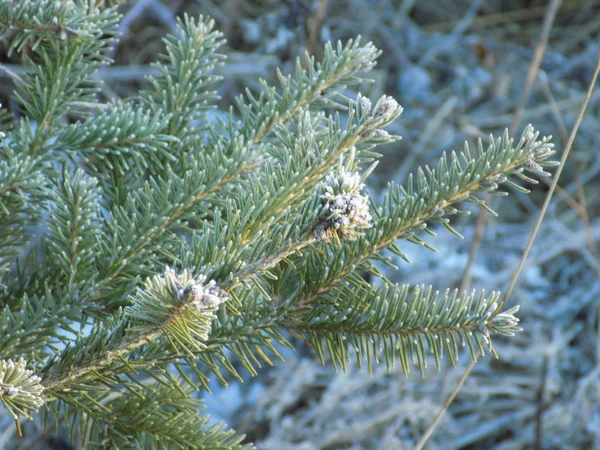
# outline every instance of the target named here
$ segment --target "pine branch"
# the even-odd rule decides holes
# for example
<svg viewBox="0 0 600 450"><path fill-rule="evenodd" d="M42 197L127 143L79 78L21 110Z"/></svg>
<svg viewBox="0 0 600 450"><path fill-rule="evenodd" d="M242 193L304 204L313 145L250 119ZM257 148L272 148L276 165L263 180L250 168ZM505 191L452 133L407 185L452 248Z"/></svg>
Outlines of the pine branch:
<svg viewBox="0 0 600 450"><path fill-rule="evenodd" d="M339 45L337 51L329 50L331 62L324 66L313 63L306 72L298 69L294 77L282 82L284 86L284 93L280 95L271 87L267 96L271 100L271 104L281 109L271 112L272 118L259 134L249 134L247 140L239 135L240 131L231 119L225 126L230 128L224 133L211 132L210 143L216 143L208 167L215 166L214 170L198 167L196 162L194 177L197 181L189 185L202 186L202 173L214 178L205 181L206 186L203 191L191 193L192 198L170 201L171 207L165 210L169 212L160 223L143 221L143 227L148 229L148 233L142 233L138 236L125 236L122 240L129 244L122 247L126 252L116 249L114 261L120 264L112 264L99 283L99 295L90 301L97 301L110 295L105 286L113 284L112 280L121 279L126 271L134 266L133 262L145 258L149 252L148 246L154 242L159 245L158 238L162 237L170 225L177 222L184 214L194 208L198 208L200 203L250 170L256 167L256 163L229 165L225 171L221 165L215 164L226 157L231 161L249 160L251 147L256 144L277 125L288 120L291 115L284 115L281 111L282 107L289 104L295 105L293 113L320 96L322 91L327 88L338 88L344 83L356 81L351 74L355 71L370 67L377 52L372 46L359 47L357 43L350 43L344 47ZM321 88L318 92L313 89L303 90L301 97L290 98L292 86L302 86L307 83L309 75L321 82ZM115 211L115 217L125 218L125 222L121 223L114 233L121 234L121 229L140 229L139 226L128 226L127 223L138 214L130 210L126 212ZM242 113L243 117L253 117L257 120L262 115L253 113L251 108L246 108ZM136 210L138 205L153 204L152 200L131 202ZM157 192L164 192L169 185L156 180L156 184L161 185ZM376 122L381 124L392 119L387 118L377 118ZM251 130L251 123L243 122L244 129ZM110 242L118 242L119 238L112 237ZM114 305L118 305L119 301L115 298ZM145 267L154 268L151 263ZM223 138L224 134L232 138ZM122 291L122 285L117 287ZM207 162L205 157L202 162Z"/></svg>
<svg viewBox="0 0 600 450"><path fill-rule="evenodd" d="M97 104L95 71L109 60L105 55L115 38L117 14L114 8L94 8L95 3L0 0L0 36L15 50L32 55L14 88L24 117L0 138L0 257L3 339L0 345L0 399L15 419L39 411L65 425L72 438L78 432L83 446L170 448L243 448L240 438L200 417L191 389L208 388L210 372L225 384L224 370L241 379L234 357L252 374L279 355L278 346L290 346L289 335L311 341L320 358L344 369L352 351L368 367L384 358L389 368L399 361L406 374L413 362L424 372L430 352L439 368L445 353L454 365L461 345L469 348L473 357L487 348L494 355L490 334L511 335L518 330L515 308L501 313L496 293L433 292L431 288L394 286L382 275L378 264L392 265L384 249L405 258L396 241L403 240L429 247L420 231L431 234L428 225L437 221L458 236L447 216L464 213L457 206L466 200L490 209L474 195L483 192L497 193L501 184L526 191L508 177L534 182L525 172L543 176L552 145L528 128L515 146L506 134L473 158L468 150L441 159L437 169L421 168L405 187L392 186L380 207L372 204L362 190L378 156L372 147L395 139L383 129L403 110L393 98L384 96L374 105L366 98L347 99L345 87L363 81L357 74L373 67L379 52L370 44L327 45L322 63L307 56L288 77L278 73L279 88L261 82L262 93L249 92L238 99L238 115L231 111L209 124L206 113L218 96L210 86L219 78L211 74L224 58L215 52L223 42L211 19L184 19L177 24L177 36L165 39L166 50L140 103ZM25 227L48 211L46 241L30 248L24 264L14 265L23 250ZM356 270L364 270L387 281L383 288L372 288ZM92 330L73 338L75 325L90 325ZM347 120L324 112L323 108L347 111ZM36 260L41 246L44 260Z"/></svg>
<svg viewBox="0 0 600 450"><path fill-rule="evenodd" d="M339 116L329 117L323 122L320 115L314 117L307 111L290 127L279 126L275 134L277 145L270 146L270 152L276 159L250 187L250 192L255 192L257 197L269 199L251 222L250 228L240 230L244 245L257 236L270 232L267 223L279 223L284 216L288 218L296 206L314 197L315 186L347 155L345 170L349 172L356 171L359 161L370 161L373 154L370 150L374 129L383 134L378 143L391 142L394 138L382 129L400 116L402 109L396 102L387 97L380 99L375 108L376 113L372 115L366 112L361 104L364 99L360 95L356 101L351 101L348 107L348 124L345 129L341 126Z"/></svg>
<svg viewBox="0 0 600 450"><path fill-rule="evenodd" d="M119 418L109 421L107 430L111 443L116 448L150 448L168 442L171 448L190 449L188 448L235 450L250 449L254 447L249 444L241 445L244 436L237 435L231 430L227 430L223 423L211 423L210 418L206 416L199 416L198 412L202 407L202 403L191 398L192 392L190 388L185 386L165 386L159 383L154 383L145 389L143 396L130 394L121 396L107 402L106 407L110 412L109 418Z"/></svg>
<svg viewBox="0 0 600 450"><path fill-rule="evenodd" d="M58 138L63 150L74 152L70 155L75 158L83 156L89 171L101 175L100 180L106 182L115 176L130 177L132 181L124 180L127 185L134 185L143 173L151 167L155 170L160 166L162 172L165 160L175 160L168 149L172 142L178 141L177 137L162 132L169 122L169 115L155 113L150 110L126 104L112 105L101 113L85 121L73 124L65 128Z"/></svg>
<svg viewBox="0 0 600 450"><path fill-rule="evenodd" d="M372 69L380 52L370 43L360 47L360 38L343 45L339 41L335 49L330 44L326 44L323 62L318 62L306 52L305 57L305 71L301 62L297 60L294 74L286 77L277 72L282 91L281 93L261 81L262 92L259 97L254 97L250 91L246 91L246 98L238 98L237 105L244 125L242 131L248 139L257 143L270 133L277 125L286 123L306 106L320 99L323 106L345 107L334 99L339 96L345 103L346 99L339 93L343 87L363 81L357 77L357 73Z"/></svg>
<svg viewBox="0 0 600 450"><path fill-rule="evenodd" d="M340 171L349 173L356 168L364 150L356 156L356 144L362 144L374 129L383 132L382 128L401 114L401 108L386 96L377 103L373 116L363 110L360 96L357 102L350 105L350 124L354 119L354 110L358 118L357 123L342 131L338 120L329 119L320 137L321 142L309 148L320 149L322 154L302 154L295 145L311 144L311 133L302 133L307 127L316 126L321 121L320 117L312 118L307 112L297 135L289 133L283 144L289 144L290 148L281 150L282 163L272 170L265 169L264 175L242 186L226 210L227 221L223 223L218 217L214 218L211 229L203 228L200 233L203 237L195 241L191 247L186 246L182 260L185 267L196 267L197 272L206 274L212 279L224 282L223 286L235 286L239 281L259 274L316 241L315 224L319 222L320 199L316 192L316 183L337 163ZM374 167L373 164L363 176L363 180ZM202 256L190 259L187 254ZM341 158L345 152L349 154L347 158ZM227 245L227 251L218 244ZM243 196L242 191L251 193ZM340 189L336 186L327 189ZM228 233L220 232L227 229Z"/></svg>
<svg viewBox="0 0 600 450"><path fill-rule="evenodd" d="M253 165L240 156L236 165L225 169L216 165L219 155L216 151L210 158L198 158L181 179L172 173L168 180L151 179L136 191L129 193L125 205L114 207L105 245L111 258L101 263L97 292L86 302L103 304L110 309L116 309L137 284L139 275L148 276L154 272L158 263L156 256L170 251L185 244L171 232L174 227L182 226L188 220L193 221L198 212L198 205L208 197L218 192L230 181ZM154 211L161 211L160 216ZM173 261L175 256L168 258Z"/></svg>

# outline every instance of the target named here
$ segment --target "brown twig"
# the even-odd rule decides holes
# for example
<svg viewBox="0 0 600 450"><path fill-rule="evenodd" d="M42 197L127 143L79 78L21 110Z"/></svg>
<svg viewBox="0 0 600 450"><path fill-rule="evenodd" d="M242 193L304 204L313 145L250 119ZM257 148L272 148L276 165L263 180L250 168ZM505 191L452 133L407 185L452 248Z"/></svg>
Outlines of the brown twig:
<svg viewBox="0 0 600 450"><path fill-rule="evenodd" d="M326 15L328 0L320 0L319 4L308 25L309 31L306 49L309 54L313 55L319 39L319 35Z"/></svg>
<svg viewBox="0 0 600 450"><path fill-rule="evenodd" d="M515 130L520 124L525 106L529 98L531 91L539 70L548 42L550 32L553 22L562 0L553 0L549 6L545 16L539 41L535 51L534 56L530 64L524 88L522 93L520 102L516 110L509 130L511 134L515 132Z"/></svg>
<svg viewBox="0 0 600 450"><path fill-rule="evenodd" d="M540 376L540 386L538 390L536 395L537 407L536 412L535 439L535 443L534 448L537 450L542 450L542 431L543 425L542 418L544 410L544 401L546 384L547 372L548 359L547 355L544 355L542 363L541 371Z"/></svg>
<svg viewBox="0 0 600 450"><path fill-rule="evenodd" d="M454 389L450 394L434 419L432 423L415 446L413 450L422 450L424 446L441 420L445 412L449 407L458 393L460 389L467 379L476 362L475 358L479 357L480 353L478 350L473 358L461 378Z"/></svg>
<svg viewBox="0 0 600 450"><path fill-rule="evenodd" d="M482 209L478 214L469 250L469 254L466 266L463 273L460 286L460 291L465 291L470 288L472 272L472 268L483 239L488 219L488 213ZM489 204L492 200L492 195L487 194L484 199L485 202Z"/></svg>

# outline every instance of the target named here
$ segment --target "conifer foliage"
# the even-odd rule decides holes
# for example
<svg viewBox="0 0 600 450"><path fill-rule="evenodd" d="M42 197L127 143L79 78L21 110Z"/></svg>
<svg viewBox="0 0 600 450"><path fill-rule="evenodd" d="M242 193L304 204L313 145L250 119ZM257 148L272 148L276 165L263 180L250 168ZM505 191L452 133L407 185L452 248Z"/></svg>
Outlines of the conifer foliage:
<svg viewBox="0 0 600 450"><path fill-rule="evenodd" d="M0 144L0 401L19 426L65 427L71 439L88 448L249 448L241 436L202 415L195 391L208 388L209 377L241 376L234 359L250 373L279 356L278 348L307 341L324 363L344 368L352 357L369 368L375 363L400 364L406 374L415 366L422 372L431 360L439 367L444 356L454 364L461 348L494 354L492 335L518 332L517 307L504 311L498 303L499 293L436 291L429 287L391 284L379 271L409 242L430 247L426 240L436 221L458 236L451 219L467 201L489 208L480 197L482 193L504 194L503 187L526 191L518 182L536 183L534 176L543 176L553 145L528 126L519 140L490 137L489 146L443 156L436 167L419 168L402 186L391 184L380 205L370 199L364 184L380 156L373 147L397 139L384 129L403 112L393 98L385 96L376 101L349 92L375 64L380 52L371 44L357 41L327 45L322 62L307 56L288 76L278 72L277 87L261 82L261 92L249 91L237 100L237 109L213 115L219 78L213 71L226 60L218 51L224 40L211 19L183 17L175 34L164 39L166 51L154 65L157 75L147 77L146 89L135 98L104 102L98 92L98 70L111 62L106 55L116 39L119 17L116 10L94 1L0 0L0 35L4 50L22 61L23 71L10 73L14 90L11 112L2 110ZM370 285L365 276L382 281Z"/></svg>

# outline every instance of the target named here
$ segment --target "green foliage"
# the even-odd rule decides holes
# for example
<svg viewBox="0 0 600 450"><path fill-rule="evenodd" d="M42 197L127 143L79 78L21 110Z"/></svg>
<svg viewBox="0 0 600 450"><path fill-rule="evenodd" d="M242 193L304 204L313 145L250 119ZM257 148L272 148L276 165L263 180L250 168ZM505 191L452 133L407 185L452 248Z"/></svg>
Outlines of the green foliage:
<svg viewBox="0 0 600 450"><path fill-rule="evenodd" d="M381 265L393 266L386 251L401 256L404 241L432 248L424 239L436 221L460 237L449 219L468 201L490 209L477 195L486 192L501 194L500 185L526 192L516 181L536 182L525 173L542 176L553 146L528 126L517 144L506 134L500 139L490 138L490 146L442 156L436 168L420 168L403 186L391 185L379 206L365 194L363 184L380 156L372 148L396 138L384 130L403 110L390 96L373 103L361 95L349 97L348 86L365 81L359 76L373 67L379 51L358 41L327 46L322 62L306 56L287 77L278 72L278 88L261 81L261 93L248 92L237 100L237 110L223 113L215 123L206 116L216 99L214 69L225 61L217 51L223 40L212 20L185 18L178 23L177 35L165 39L166 53L155 66L158 73L136 99L103 103L97 98L95 71L110 60L105 55L114 41L118 17L114 8L97 8L94 2L0 1L0 33L10 51L23 52L24 75L15 78L14 95L22 114L11 119L0 140L0 255L2 339L0 343L0 400L15 418L40 412L44 426L64 426L72 439L83 446L121 448L244 448L241 437L200 415L195 390L208 387L210 373L226 384L225 371L241 379L235 359L253 375L295 337L310 343L322 361L344 369L352 356L369 368L383 360L392 368L398 361L406 374L413 365L425 371L430 353L438 369L444 356L454 365L463 346L474 356L487 349L494 355L493 334L511 335L518 330L517 308L501 311L497 293L434 292L430 286L395 286L382 276ZM381 279L378 287L370 286L363 274Z"/></svg>
<svg viewBox="0 0 600 450"><path fill-rule="evenodd" d="M166 47L167 55L162 58L163 62L152 65L162 74L159 78L147 77L153 89L147 92L147 101L151 107L153 114L162 115L169 114L169 122L166 128L169 135L177 136L181 141L185 141L190 125L202 117L202 113L212 107L210 103L219 98L215 91L207 90L208 86L221 78L211 74L212 70L223 62L224 56L215 52L223 43L222 34L212 30L214 26L214 20L209 20L197 22L186 16L177 28L177 37L171 36L164 40Z"/></svg>

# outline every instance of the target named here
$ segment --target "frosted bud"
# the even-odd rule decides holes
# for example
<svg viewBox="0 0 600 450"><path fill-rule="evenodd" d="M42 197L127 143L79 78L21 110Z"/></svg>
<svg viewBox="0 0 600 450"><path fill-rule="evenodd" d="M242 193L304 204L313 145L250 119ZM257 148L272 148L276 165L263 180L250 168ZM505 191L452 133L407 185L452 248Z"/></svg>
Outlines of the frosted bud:
<svg viewBox="0 0 600 450"><path fill-rule="evenodd" d="M535 149L534 154L536 159L542 160L547 158L555 153L554 149L554 144L553 144L549 142L545 142Z"/></svg>
<svg viewBox="0 0 600 450"><path fill-rule="evenodd" d="M380 128L378 128L373 131L372 136L373 137L377 139L386 139L390 138L390 134L385 130Z"/></svg>
<svg viewBox="0 0 600 450"><path fill-rule="evenodd" d="M498 188L498 184L493 180L489 178L485 178L481 181L481 185L484 190L489 191L493 191L497 189Z"/></svg>
<svg viewBox="0 0 600 450"><path fill-rule="evenodd" d="M42 398L43 387L41 384L41 378L34 374L33 370L28 370L26 361L22 358L16 361L12 360L0 360L0 399L5 398L2 402L12 410L37 410L44 402Z"/></svg>
<svg viewBox="0 0 600 450"><path fill-rule="evenodd" d="M522 164L526 167L536 172L544 172L543 167L541 166L533 160L532 159L528 159Z"/></svg>
<svg viewBox="0 0 600 450"><path fill-rule="evenodd" d="M523 139L527 141L534 141L537 137L539 133L536 133L532 125L530 123L525 129L523 133Z"/></svg>
<svg viewBox="0 0 600 450"><path fill-rule="evenodd" d="M188 271L184 270L182 274L177 275L172 268L167 267L165 271L165 277L171 284L174 293L180 302L189 304L193 309L215 309L219 304L229 300L226 292L220 289L214 280L206 281L206 277L202 275L194 279Z"/></svg>
<svg viewBox="0 0 600 450"><path fill-rule="evenodd" d="M377 103L376 108L374 112L374 117L387 117L392 116L397 113L402 109L395 99L390 96L383 96Z"/></svg>
<svg viewBox="0 0 600 450"><path fill-rule="evenodd" d="M368 207L368 199L360 193L362 186L360 173L343 171L337 174L331 174L327 176L325 181L318 186L322 193L319 197L321 204L321 208L319 212L319 222L314 230L314 235L317 240L328 242L331 237L336 237L344 239L354 239L360 235L360 229L369 228L371 219Z"/></svg>
<svg viewBox="0 0 600 450"><path fill-rule="evenodd" d="M370 99L359 94L358 97L360 107L361 115L369 115L371 111L371 108L372 104Z"/></svg>
<svg viewBox="0 0 600 450"><path fill-rule="evenodd" d="M222 290L218 288L215 281L211 280L208 284L195 284L183 289L182 296L190 305L190 306L196 309L212 309L217 307L221 303L227 300L227 298Z"/></svg>
<svg viewBox="0 0 600 450"><path fill-rule="evenodd" d="M18 390L17 388L10 386L6 386L8 387L2 387L3 394L8 397L13 397L17 395L19 391Z"/></svg>

